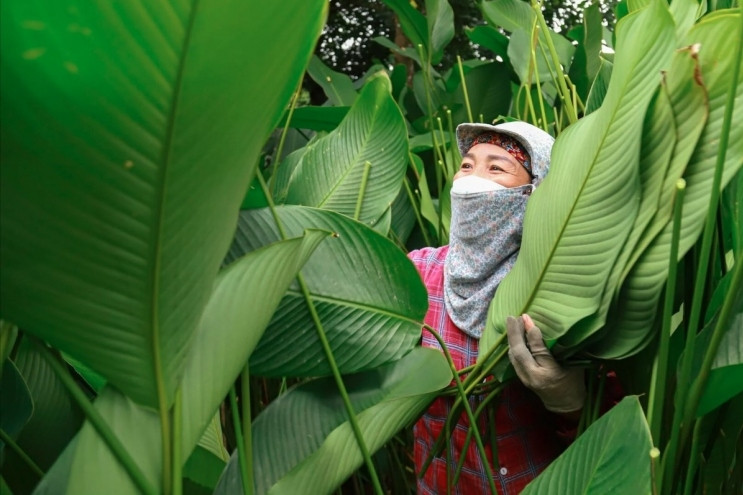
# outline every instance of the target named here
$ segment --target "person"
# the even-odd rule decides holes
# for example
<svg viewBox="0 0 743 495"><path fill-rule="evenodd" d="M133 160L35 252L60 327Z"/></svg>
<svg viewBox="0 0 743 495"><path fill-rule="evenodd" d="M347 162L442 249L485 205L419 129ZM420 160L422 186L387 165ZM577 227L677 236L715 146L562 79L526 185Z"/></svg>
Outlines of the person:
<svg viewBox="0 0 743 495"><path fill-rule="evenodd" d="M509 122L497 125L467 123L457 126L456 135L462 161L451 188L451 221L449 245L437 248L423 248L409 253L428 291L429 306L424 322L441 335L458 370L476 363L479 339L484 329L489 305L499 284L515 263L519 251L526 204L531 194L548 173L553 138L544 131L524 122ZM498 463L493 464L491 444L485 438L487 421L484 417L478 427L484 439L486 453L498 492L502 494L518 493L564 450L577 423L586 393L582 369L564 369L558 364L544 344L541 333L527 314L507 320L509 357L519 378L505 386L494 408ZM486 472L474 441L462 452L470 422L464 412L452 430L448 449L435 457L417 484L418 494L444 494L461 456L465 457L461 475L450 493L471 495L490 492ZM418 474L444 426L454 401L453 397L438 397L414 426L414 460ZM422 335L422 346L440 348L438 342L425 328Z"/></svg>

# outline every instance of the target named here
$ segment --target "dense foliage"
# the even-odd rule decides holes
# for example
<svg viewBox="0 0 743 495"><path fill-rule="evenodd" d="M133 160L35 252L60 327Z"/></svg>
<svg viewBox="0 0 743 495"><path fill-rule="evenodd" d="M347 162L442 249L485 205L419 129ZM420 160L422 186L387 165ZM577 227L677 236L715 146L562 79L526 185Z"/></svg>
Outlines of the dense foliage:
<svg viewBox="0 0 743 495"><path fill-rule="evenodd" d="M406 460L407 429L437 394L494 394L508 377L502 333L504 316L529 312L545 332L558 358L588 369L590 395L575 443L526 489L531 493L737 493L743 485L741 440L743 409L743 86L743 17L736 3L635 0L617 5L615 26L597 3L586 7L577 23L558 27L535 2L492 0L478 4L477 20L463 30L472 52L456 50L457 2L384 0L356 13L356 18L399 24L373 33L384 63L358 66L357 79L332 68L315 55L329 6L322 0L260 4L235 0L133 1L106 7L86 2L7 1L0 6L2 120L0 241L1 493L248 493L413 492ZM493 299L478 364L462 381L442 353L416 347L426 306L426 291L404 251L448 242L449 190L459 159L452 133L460 121L527 120L556 136L551 173L529 200L520 259ZM616 369L629 396L599 417L603 370ZM302 97L302 79L312 79L319 89L310 100ZM332 23L325 39L339 39L340 25ZM332 4L339 16L350 2Z"/></svg>

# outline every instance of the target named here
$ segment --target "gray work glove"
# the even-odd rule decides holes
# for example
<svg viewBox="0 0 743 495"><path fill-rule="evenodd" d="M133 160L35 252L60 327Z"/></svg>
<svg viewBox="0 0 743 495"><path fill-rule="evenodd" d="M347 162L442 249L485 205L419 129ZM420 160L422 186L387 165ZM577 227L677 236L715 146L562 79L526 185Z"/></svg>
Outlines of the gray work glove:
<svg viewBox="0 0 743 495"><path fill-rule="evenodd" d="M567 413L579 410L583 407L586 394L583 370L579 368L567 369L558 364L544 343L540 329L536 327L528 314L518 318L508 317L506 321L507 335L509 346L509 358L518 376L524 385L536 393L542 401L547 410L557 413Z"/></svg>

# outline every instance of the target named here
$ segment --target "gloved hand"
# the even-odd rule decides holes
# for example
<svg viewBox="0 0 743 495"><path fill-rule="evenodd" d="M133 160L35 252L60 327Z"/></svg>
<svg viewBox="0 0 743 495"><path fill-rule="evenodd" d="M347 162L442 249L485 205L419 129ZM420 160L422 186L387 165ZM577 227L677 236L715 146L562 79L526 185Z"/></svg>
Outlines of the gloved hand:
<svg viewBox="0 0 743 495"><path fill-rule="evenodd" d="M570 413L581 409L584 404L586 393L583 370L579 368L566 369L558 364L544 343L541 331L533 322L527 314L520 318L508 317L506 321L507 336L509 345L509 358L518 376L524 385L533 391L539 396L547 410L557 413Z"/></svg>

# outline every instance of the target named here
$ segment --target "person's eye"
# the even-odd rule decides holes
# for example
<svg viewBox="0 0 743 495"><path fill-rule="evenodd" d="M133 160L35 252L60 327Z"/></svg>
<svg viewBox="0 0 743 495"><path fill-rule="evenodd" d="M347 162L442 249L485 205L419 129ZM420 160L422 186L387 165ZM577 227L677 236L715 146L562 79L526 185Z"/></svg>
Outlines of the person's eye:
<svg viewBox="0 0 743 495"><path fill-rule="evenodd" d="M492 172L497 172L502 171L502 169L496 165L494 164L489 166L489 170Z"/></svg>
<svg viewBox="0 0 743 495"><path fill-rule="evenodd" d="M464 162L463 162L460 167L461 170L468 170L472 169L472 164Z"/></svg>

